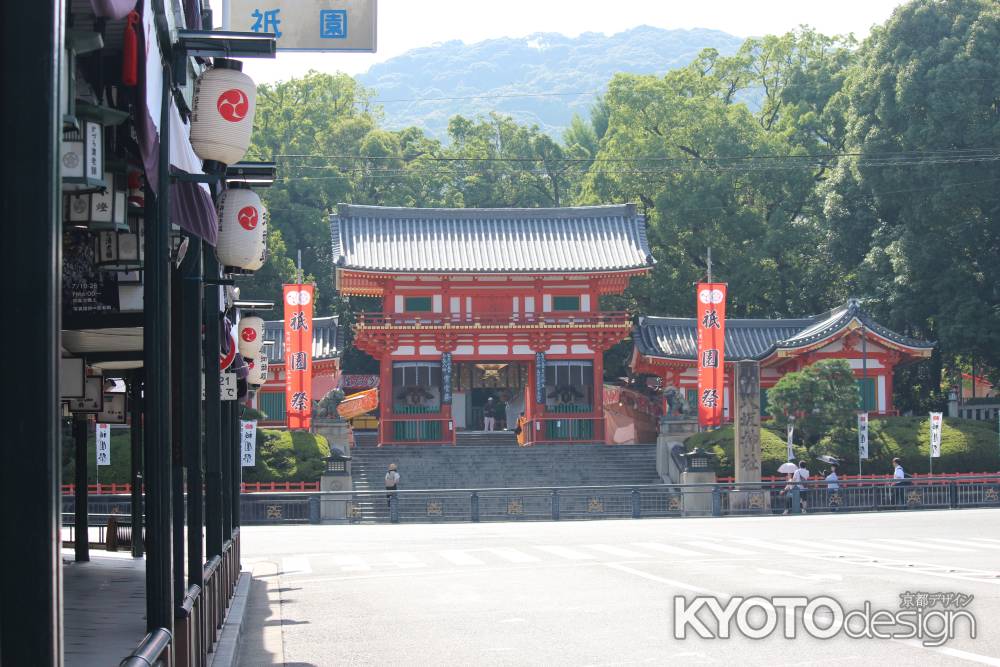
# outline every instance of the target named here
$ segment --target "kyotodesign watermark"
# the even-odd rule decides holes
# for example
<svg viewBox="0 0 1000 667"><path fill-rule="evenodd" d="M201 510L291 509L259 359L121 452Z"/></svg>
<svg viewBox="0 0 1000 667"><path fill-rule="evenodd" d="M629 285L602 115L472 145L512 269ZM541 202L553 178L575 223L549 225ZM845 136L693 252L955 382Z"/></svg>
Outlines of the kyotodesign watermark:
<svg viewBox="0 0 1000 667"><path fill-rule="evenodd" d="M706 639L727 639L738 636L754 639L764 639L780 631L787 640L806 636L820 639L828 639L841 635L856 639L918 639L927 647L938 647L959 636L976 639L977 627L975 616L966 608L975 597L970 594L951 592L934 593L920 592L907 592L900 595L899 609L875 609L868 600L859 608L846 609L838 600L828 596L733 596L724 601L716 596L674 597L674 638L681 639L696 636Z"/></svg>

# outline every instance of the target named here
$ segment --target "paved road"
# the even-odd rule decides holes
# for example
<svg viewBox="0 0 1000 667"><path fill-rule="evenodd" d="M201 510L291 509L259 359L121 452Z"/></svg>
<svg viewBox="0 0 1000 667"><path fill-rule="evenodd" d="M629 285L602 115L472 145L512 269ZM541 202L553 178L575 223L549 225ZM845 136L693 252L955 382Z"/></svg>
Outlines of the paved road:
<svg viewBox="0 0 1000 667"><path fill-rule="evenodd" d="M761 664L776 665L835 664L1000 664L1000 514L995 509L748 518L435 525L364 525L243 528L244 567L255 572L241 650L243 665L479 665ZM716 595L724 608L733 596L832 596L845 608L900 611L901 593L958 593L974 596L965 608L977 618L977 638L970 639L967 620L956 621L959 637L933 649L914 640L849 638L841 634L824 642L807 635L803 608L793 612L795 640L784 638L784 611L779 611L776 630L765 639L702 639L689 624L687 640L674 639L675 596ZM697 613L710 632L717 630L706 606ZM748 617L758 627L769 621L758 606ZM822 628L833 620L830 610L820 609L816 620Z"/></svg>

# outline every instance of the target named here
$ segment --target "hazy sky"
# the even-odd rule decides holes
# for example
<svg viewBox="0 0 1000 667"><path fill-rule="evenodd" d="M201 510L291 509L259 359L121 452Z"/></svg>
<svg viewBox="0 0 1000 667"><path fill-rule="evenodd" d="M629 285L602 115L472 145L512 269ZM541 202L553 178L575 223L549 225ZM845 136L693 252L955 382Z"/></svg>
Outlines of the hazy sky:
<svg viewBox="0 0 1000 667"><path fill-rule="evenodd" d="M771 33L783 33L805 23L829 35L852 32L859 38L867 35L872 25L884 22L901 0L613 0L403 0L378 0L378 52L374 54L298 53L279 53L275 60L246 61L245 70L259 83L299 76L310 69L330 72L339 71L355 74L365 72L372 65L415 48L451 40L460 40L469 43L500 37L516 37L538 32L556 32L571 36L590 31L610 34L643 24L669 29L682 28L711 28L743 37ZM211 0L217 21L221 20L221 0ZM308 2L312 0L280 0L284 2ZM275 4L262 0L261 7Z"/></svg>

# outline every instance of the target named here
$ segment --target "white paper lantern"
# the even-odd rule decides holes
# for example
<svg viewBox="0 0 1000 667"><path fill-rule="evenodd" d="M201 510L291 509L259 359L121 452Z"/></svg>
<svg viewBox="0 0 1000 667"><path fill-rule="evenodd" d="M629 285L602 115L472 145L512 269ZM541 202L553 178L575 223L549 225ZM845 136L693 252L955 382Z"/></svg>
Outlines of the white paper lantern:
<svg viewBox="0 0 1000 667"><path fill-rule="evenodd" d="M247 358L247 362L249 369L247 381L250 386L258 386L264 385L267 379L268 363L267 354L262 348L258 353L255 359Z"/></svg>
<svg viewBox="0 0 1000 667"><path fill-rule="evenodd" d="M242 63L234 60L216 58L214 67L205 71L195 83L191 121L191 143L196 154L204 160L211 160L227 164L240 162L250 145L255 113L256 86L251 78L242 71Z"/></svg>
<svg viewBox="0 0 1000 667"><path fill-rule="evenodd" d="M217 254L220 262L225 266L255 271L263 265L262 257L266 255L266 211L258 195L251 189L231 187L220 195L218 202L219 212L219 232L217 242Z"/></svg>
<svg viewBox="0 0 1000 667"><path fill-rule="evenodd" d="M240 319L238 329L238 339L239 351L246 359L251 360L256 359L263 344L263 330L264 322L262 318L255 316L248 316Z"/></svg>

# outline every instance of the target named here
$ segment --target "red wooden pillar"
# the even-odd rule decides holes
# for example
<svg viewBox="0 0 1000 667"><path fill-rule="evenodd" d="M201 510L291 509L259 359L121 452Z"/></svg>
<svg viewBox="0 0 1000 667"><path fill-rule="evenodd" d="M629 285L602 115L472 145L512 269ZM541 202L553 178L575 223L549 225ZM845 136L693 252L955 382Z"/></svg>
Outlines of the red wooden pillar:
<svg viewBox="0 0 1000 667"><path fill-rule="evenodd" d="M393 397L394 393L392 385L392 365L391 354L392 350L390 346L383 351L380 361L380 378L379 389L380 401L379 440L380 445L387 443L394 433L392 424L389 418L393 417Z"/></svg>
<svg viewBox="0 0 1000 667"><path fill-rule="evenodd" d="M605 427L603 405L603 369L604 365L603 354L603 347L599 345L593 345L594 354L593 365L593 404L592 409L595 417L593 421L594 425L593 438L598 441L605 442Z"/></svg>

